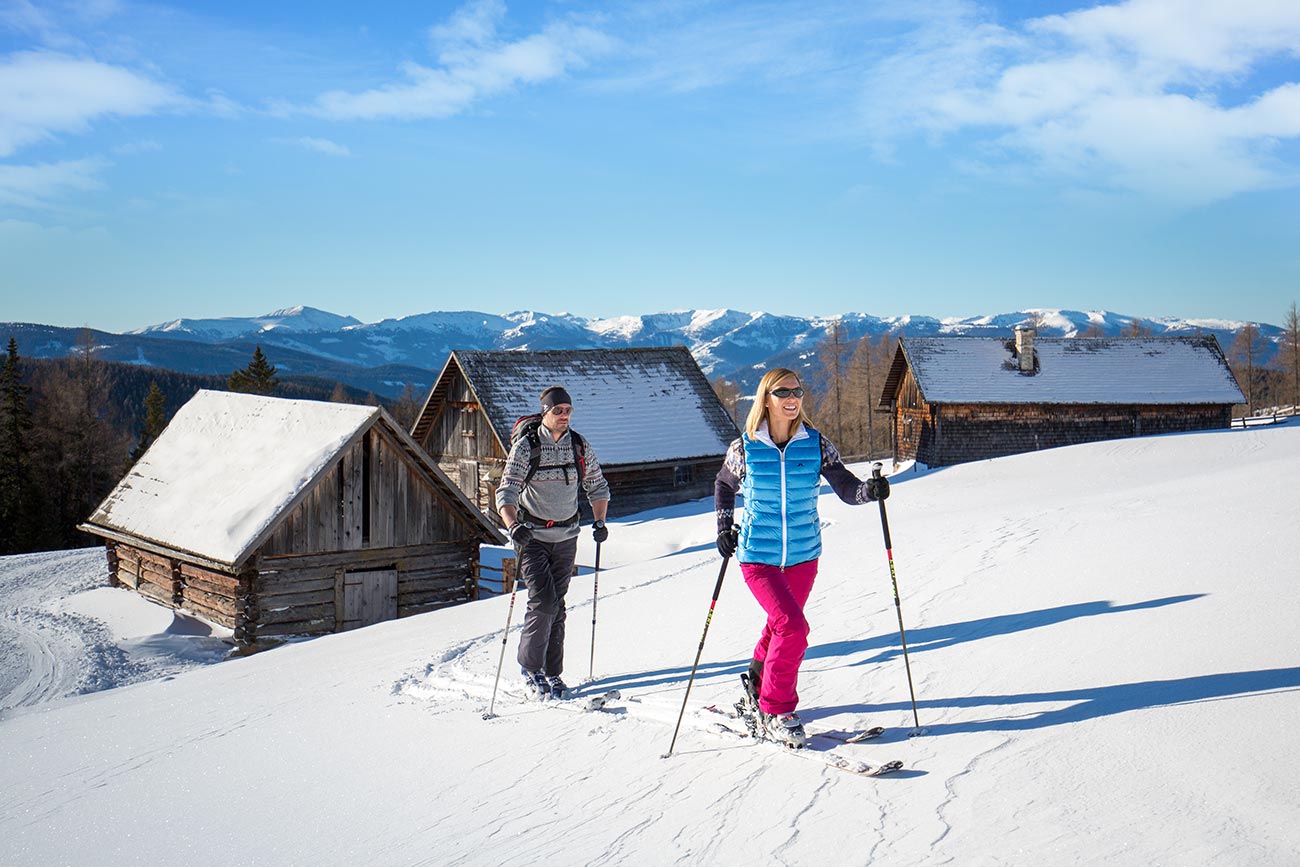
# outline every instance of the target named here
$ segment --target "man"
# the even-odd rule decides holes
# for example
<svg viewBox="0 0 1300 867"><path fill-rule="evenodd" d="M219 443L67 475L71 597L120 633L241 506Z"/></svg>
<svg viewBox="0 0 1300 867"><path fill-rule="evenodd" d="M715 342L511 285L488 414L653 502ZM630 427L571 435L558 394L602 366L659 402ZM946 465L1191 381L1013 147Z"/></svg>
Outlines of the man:
<svg viewBox="0 0 1300 867"><path fill-rule="evenodd" d="M573 411L572 398L562 386L548 387L541 395L541 420L534 435L520 436L511 447L496 494L496 505L518 556L520 575L529 593L518 657L529 690L540 699L564 697L567 688L562 679L565 624L565 598L574 566L579 529L578 488L582 486L594 512L593 537L599 544L609 536L605 524L610 490L589 444L569 427ZM533 465L534 449L540 459Z"/></svg>

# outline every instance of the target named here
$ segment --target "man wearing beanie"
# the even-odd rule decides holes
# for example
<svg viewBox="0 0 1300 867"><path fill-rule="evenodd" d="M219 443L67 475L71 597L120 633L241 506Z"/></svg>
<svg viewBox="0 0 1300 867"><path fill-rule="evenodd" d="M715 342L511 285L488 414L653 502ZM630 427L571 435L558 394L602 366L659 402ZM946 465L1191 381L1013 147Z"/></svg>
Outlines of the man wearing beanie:
<svg viewBox="0 0 1300 867"><path fill-rule="evenodd" d="M562 681L565 623L565 597L573 571L579 533L578 490L584 489L594 516L593 537L599 543L608 537L605 521L610 491L589 443L570 428L574 402L564 387L555 385L541 393L541 418L534 434L521 435L511 447L496 494L496 505L518 556L520 575L529 592L518 657L529 690L539 698L563 698L567 687ZM535 447L540 452L535 470L531 459Z"/></svg>

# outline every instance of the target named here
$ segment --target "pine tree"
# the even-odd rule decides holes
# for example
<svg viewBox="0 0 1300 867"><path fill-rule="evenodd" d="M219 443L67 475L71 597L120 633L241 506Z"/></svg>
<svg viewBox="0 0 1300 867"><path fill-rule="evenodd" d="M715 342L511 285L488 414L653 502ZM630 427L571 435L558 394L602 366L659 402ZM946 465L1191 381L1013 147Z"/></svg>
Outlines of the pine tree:
<svg viewBox="0 0 1300 867"><path fill-rule="evenodd" d="M246 368L232 372L227 385L231 391L236 392L268 396L274 393L280 382L276 376L277 370L266 358L258 345L255 349L252 361Z"/></svg>
<svg viewBox="0 0 1300 867"><path fill-rule="evenodd" d="M148 393L144 401L145 411L145 416L139 442L130 456L133 463L139 459L162 432L167 422L165 411L166 398L156 381L151 381Z"/></svg>
<svg viewBox="0 0 1300 867"><path fill-rule="evenodd" d="M28 400L31 390L22 380L21 361L16 340L10 337L6 358L0 373L0 555L34 550L40 511L30 456L30 432L32 428L32 415Z"/></svg>

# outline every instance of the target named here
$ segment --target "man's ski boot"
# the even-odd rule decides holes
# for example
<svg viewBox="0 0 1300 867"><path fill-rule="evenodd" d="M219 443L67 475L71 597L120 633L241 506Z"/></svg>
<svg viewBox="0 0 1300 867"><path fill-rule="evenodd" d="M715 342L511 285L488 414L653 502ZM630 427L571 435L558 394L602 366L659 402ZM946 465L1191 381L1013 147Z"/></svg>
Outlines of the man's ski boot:
<svg viewBox="0 0 1300 867"><path fill-rule="evenodd" d="M774 742L782 744L791 749L802 749L806 744L806 734L798 714L794 712L779 714L761 714L762 723L766 737Z"/></svg>
<svg viewBox="0 0 1300 867"><path fill-rule="evenodd" d="M552 695L551 683L547 677L538 672L533 672L521 668L528 696L539 701L544 701L550 699Z"/></svg>
<svg viewBox="0 0 1300 867"><path fill-rule="evenodd" d="M548 685L551 697L557 700L565 700L568 696L568 687L558 675L556 676L550 676L545 678Z"/></svg>

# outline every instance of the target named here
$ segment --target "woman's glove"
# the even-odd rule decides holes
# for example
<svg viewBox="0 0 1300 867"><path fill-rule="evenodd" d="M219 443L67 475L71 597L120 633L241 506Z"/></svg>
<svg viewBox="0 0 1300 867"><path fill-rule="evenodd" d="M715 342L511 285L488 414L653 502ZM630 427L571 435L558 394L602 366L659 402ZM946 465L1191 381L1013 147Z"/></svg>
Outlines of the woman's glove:
<svg viewBox="0 0 1300 867"><path fill-rule="evenodd" d="M738 542L738 534L734 525L726 528L718 533L716 543L719 553L725 558L729 558L733 556L736 550Z"/></svg>
<svg viewBox="0 0 1300 867"><path fill-rule="evenodd" d="M876 501L887 499L890 493L890 485L887 478L883 476L876 476L869 479L864 482L865 489L869 500Z"/></svg>

